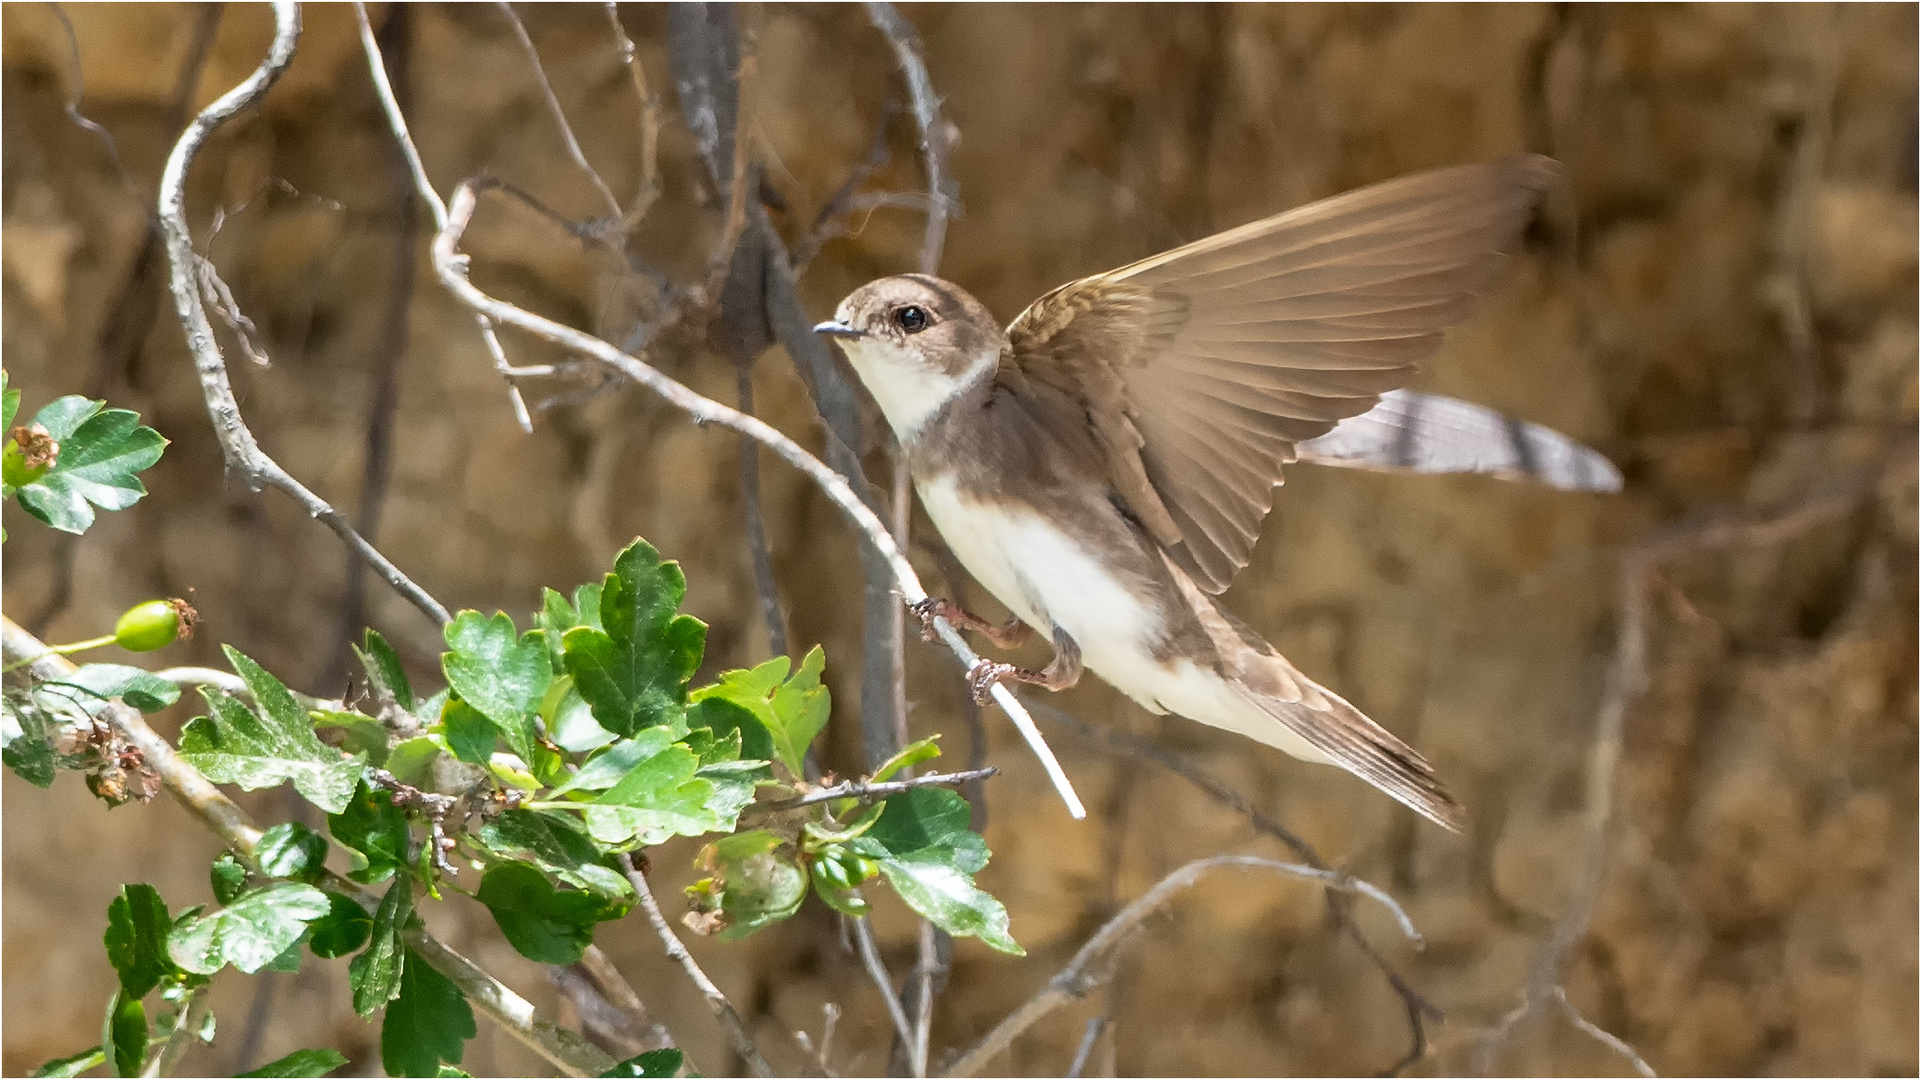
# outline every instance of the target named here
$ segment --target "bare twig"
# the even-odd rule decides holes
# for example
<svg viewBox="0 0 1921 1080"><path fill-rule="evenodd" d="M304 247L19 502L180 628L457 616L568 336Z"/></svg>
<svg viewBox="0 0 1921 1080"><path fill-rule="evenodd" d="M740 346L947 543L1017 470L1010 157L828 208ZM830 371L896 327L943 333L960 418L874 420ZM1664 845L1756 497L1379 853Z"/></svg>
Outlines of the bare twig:
<svg viewBox="0 0 1921 1080"><path fill-rule="evenodd" d="M908 86L914 114L922 136L921 146L928 171L930 202L919 263L922 273L936 274L944 244L947 222L953 207L956 187L947 163L950 136L924 60L919 33L890 2L871 0L865 5L871 22L887 37Z"/></svg>
<svg viewBox="0 0 1921 1080"><path fill-rule="evenodd" d="M425 962L455 983L473 1006L545 1060L571 1075L594 1077L615 1063L581 1036L540 1018L531 1004L417 925L406 933L406 944ZM182 760L169 742L152 728L135 708L109 703L103 714L109 723L141 752L146 767L154 771L180 804L208 827L244 862L251 866L262 832L246 813L193 767ZM8 659L39 657L28 669L36 679L69 677L77 668L63 657L45 655L47 646L8 619L0 616L0 649ZM324 880L329 890L349 896L371 911L380 900L360 886L330 872Z"/></svg>
<svg viewBox="0 0 1921 1080"><path fill-rule="evenodd" d="M878 516L866 505L843 478L788 437L763 422L703 396L600 339L493 298L475 287L466 277L466 257L459 253L459 240L472 217L477 201L477 182L469 179L460 185L449 204L447 227L437 236L434 247L436 269L448 289L464 303L498 322L512 325L595 360L657 393L699 423L714 423L750 436L809 477L851 520L892 571L903 603L911 606L927 596L918 576ZM993 695L1037 755L1075 819L1083 818L1086 812L1062 769L1020 702L1004 686L996 684ZM964 664L971 667L979 658L948 622L937 618L935 631Z"/></svg>
<svg viewBox="0 0 1921 1080"><path fill-rule="evenodd" d="M191 990L185 1005L176 1018L175 1025L166 1042L141 1073L141 1077L162 1077L170 1075L192 1044L199 1039L209 1013L208 987L202 986Z"/></svg>
<svg viewBox="0 0 1921 1080"><path fill-rule="evenodd" d="M73 122L101 139L117 176L123 184L131 188L132 182L122 163L114 137L106 128L82 115L79 110L85 94L85 87L76 32L69 17L59 3L47 4L62 26L68 43L73 83L70 94L63 104L65 114Z"/></svg>
<svg viewBox="0 0 1921 1080"><path fill-rule="evenodd" d="M1069 1068L1065 1074L1066 1080L1075 1080L1082 1076L1096 1044L1112 1022L1109 1016L1104 1015L1091 1018L1086 1023L1081 1041L1078 1046Z"/></svg>
<svg viewBox="0 0 1921 1080"><path fill-rule="evenodd" d="M362 537L341 513L301 484L264 453L244 423L198 287L197 258L185 214L185 179L195 154L217 127L257 103L291 61L300 30L299 6L289 0L275 0L276 32L267 58L248 79L204 109L175 144L163 172L158 206L171 264L170 284L214 428L228 467L239 472L253 490L272 485L294 497L310 515L324 522L381 574L390 586L439 624L451 619L447 610Z"/></svg>
<svg viewBox="0 0 1921 1080"><path fill-rule="evenodd" d="M1178 868L1104 924L1041 991L1000 1022L992 1031L951 1065L943 1075L961 1077L977 1074L1018 1036L1060 1006L1084 997L1107 980L1109 958L1149 916L1214 869L1228 867L1263 870L1321 882L1325 887L1355 891L1384 905L1394 916L1404 935L1418 944L1422 939L1404 910L1392 897L1376 886L1330 871L1253 856L1221 855L1194 860Z"/></svg>
<svg viewBox="0 0 1921 1080"><path fill-rule="evenodd" d="M536 48L519 16L506 0L497 0L496 6L507 16L516 37L527 55L545 101L556 123L571 158L586 175L608 205L610 222L620 223L625 215L611 190L594 167L588 162L549 80Z"/></svg>
<svg viewBox="0 0 1921 1080"><path fill-rule="evenodd" d="M775 1074L758 1052L732 1004L704 972L674 932L662 913L644 874L637 868L630 855L624 853L618 856L622 869L638 895L643 910L663 944L667 956L681 967L700 992L727 1035L731 1046L758 1077L771 1077Z"/></svg>
<svg viewBox="0 0 1921 1080"><path fill-rule="evenodd" d="M389 123L405 156L417 190L432 212L437 231L445 229L447 215L445 203L434 188L408 130L404 115L387 73L380 49L361 0L355 0L355 8L363 49L368 58L372 81ZM515 369L508 360L492 324L484 315L476 313L476 320L482 339L495 369L507 383L509 397L517 422L525 434L533 432L531 418L515 377L534 373Z"/></svg>
<svg viewBox="0 0 1921 1080"><path fill-rule="evenodd" d="M589 944L578 965L610 1003L627 1015L640 1032L644 1050L671 1047L676 1044L667 1029L653 1020L635 990L613 962L598 946Z"/></svg>
<svg viewBox="0 0 1921 1080"><path fill-rule="evenodd" d="M635 200L622 223L622 231L632 231L660 195L661 187L657 171L657 150L660 121L658 102L648 88L636 47L620 22L617 4L612 0L606 0L604 7L624 65L628 69L638 100L640 111L639 129L641 164Z"/></svg>
<svg viewBox="0 0 1921 1080"><path fill-rule="evenodd" d="M869 921L865 918L853 919L853 928L858 948L864 967L886 1005L897 1039L911 1047L914 1042L914 1030L902 1007L899 994L894 989L891 976L887 971L880 955Z"/></svg>
<svg viewBox="0 0 1921 1080"><path fill-rule="evenodd" d="M650 1048L640 1039L639 1030L630 1016L607 999L590 978L575 966L548 966L544 971L557 991L562 1005L571 1006L572 1012L561 1011L562 1022L576 1022L583 1031L596 1038L616 1057L626 1060Z"/></svg>
<svg viewBox="0 0 1921 1080"><path fill-rule="evenodd" d="M854 780L819 789L793 799L751 805L743 811L743 816L753 816L786 811L845 798L872 801L920 787L935 786L956 786L996 775L1000 771L992 767L947 774L929 774L904 780L876 783Z"/></svg>
<svg viewBox="0 0 1921 1080"><path fill-rule="evenodd" d="M741 440L739 466L742 497L744 531L758 598L769 638L770 652L774 655L787 655L789 651L786 617L768 543L763 509L757 443L744 436ZM754 415L754 405L751 358L743 359L736 357L737 405L743 414Z"/></svg>
<svg viewBox="0 0 1921 1080"><path fill-rule="evenodd" d="M849 230L840 221L856 210L865 208L857 197L858 189L889 159L887 132L898 109L896 101L890 97L883 105L868 157L852 171L842 185L819 211L808 234L794 248L790 257L795 273L800 274L818 253L827 240L848 234Z"/></svg>

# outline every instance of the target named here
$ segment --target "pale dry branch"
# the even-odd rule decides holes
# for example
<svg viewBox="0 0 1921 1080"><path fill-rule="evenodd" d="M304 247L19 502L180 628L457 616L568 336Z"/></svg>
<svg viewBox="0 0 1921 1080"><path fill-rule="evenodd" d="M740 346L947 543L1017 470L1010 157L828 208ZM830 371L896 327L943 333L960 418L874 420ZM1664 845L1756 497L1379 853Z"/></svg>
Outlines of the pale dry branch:
<svg viewBox="0 0 1921 1080"><path fill-rule="evenodd" d="M188 170L200 147L219 126L251 107L267 92L292 59L300 28L299 6L287 0L275 0L276 33L267 57L248 79L212 103L196 117L176 143L163 171L158 202L159 216L171 264L170 285L216 435L228 467L238 472L253 490L272 485L292 496L311 516L323 522L368 562L391 587L439 624L450 620L449 612L360 535L341 513L308 489L264 453L243 420L199 288L198 260L185 214L185 183Z"/></svg>
<svg viewBox="0 0 1921 1080"><path fill-rule="evenodd" d="M661 194L661 186L657 169L657 152L660 121L658 102L648 88L636 47L620 22L617 5L613 0L606 0L604 7L624 65L628 69L640 107L639 129L641 164L635 200L622 222L622 231L632 231Z"/></svg>
<svg viewBox="0 0 1921 1080"><path fill-rule="evenodd" d="M644 1049L659 1049L676 1045L667 1029L653 1020L633 987L609 957L596 945L589 944L578 965L608 1002L625 1014L640 1032Z"/></svg>
<svg viewBox="0 0 1921 1080"><path fill-rule="evenodd" d="M595 1076L614 1065L613 1060L578 1034L540 1018L533 1005L418 926L406 932L406 945L433 968L454 982L474 1007L555 1067L573 1076ZM179 803L218 836L241 861L256 869L253 853L263 833L240 807L178 755L172 745L133 708L110 703L102 712L108 723L141 752L146 768L152 770ZM36 657L27 670L41 680L71 676L77 667L63 657L46 654L47 646L8 619L0 615L0 649L9 660ZM329 890L349 896L371 912L380 899L354 883L328 872L325 882Z"/></svg>
<svg viewBox="0 0 1921 1080"><path fill-rule="evenodd" d="M637 894L647 918L661 940L667 957L679 965L696 987L726 1034L733 1049L758 1077L771 1077L775 1074L756 1048L732 1004L700 967L664 917L645 876L634 863L630 854L619 855L621 867Z"/></svg>
<svg viewBox="0 0 1921 1080"><path fill-rule="evenodd" d="M905 1012L879 951L871 926L865 917L852 920L858 951L865 970L884 1001L897 1039L907 1046L914 1045L914 1029ZM924 1072L915 1075L924 1076Z"/></svg>
<svg viewBox="0 0 1921 1080"><path fill-rule="evenodd" d="M1328 888L1354 892L1375 900L1391 912L1406 938L1419 945L1423 940L1408 915L1392 897L1378 887L1332 871L1252 856L1218 855L1194 860L1175 870L1105 923L1040 992L1016 1009L947 1069L943 1076L962 1077L976 1075L1013 1040L1051 1012L1090 993L1108 978L1108 961L1146 919L1213 870L1223 868L1257 869L1320 882Z"/></svg>
<svg viewBox="0 0 1921 1080"><path fill-rule="evenodd" d="M909 90L914 115L921 133L921 149L927 166L930 202L919 262L921 273L936 274L944 246L947 223L953 208L955 184L947 160L950 135L926 65L918 32L890 2L871 0L865 5L871 22L886 37L895 54Z"/></svg>
<svg viewBox="0 0 1921 1080"><path fill-rule="evenodd" d="M445 285L460 301L497 322L516 327L599 362L664 398L699 423L714 423L751 437L807 476L839 507L893 572L902 603L911 606L927 596L913 568L878 516L867 506L842 477L787 436L762 421L699 394L656 369L600 339L489 296L466 278L467 257L459 253L459 240L477 207L478 182L468 179L457 188L449 205L447 226L436 238L434 246L435 267ZM1067 777L1020 702L1004 686L995 685L992 696L1030 744L1075 819L1085 818L1085 810ZM971 667L979 658L945 619L935 619L936 632L966 667Z"/></svg>
<svg viewBox="0 0 1921 1080"><path fill-rule="evenodd" d="M1076 1080L1083 1075L1095 1045L1111 1024L1111 1018L1105 1015L1090 1018L1086 1023L1082 1038L1065 1076L1069 1080Z"/></svg>
<svg viewBox="0 0 1921 1080"><path fill-rule="evenodd" d="M437 232L445 228L447 214L445 203L434 188L410 133L362 1L356 0L354 4L363 49L368 59L371 78L389 125L399 143L418 192L433 214ZM518 425L525 434L533 434L532 420L516 380L518 376L549 373L515 368L508 360L491 321L476 312L477 326L494 368L506 381L510 403Z"/></svg>
<svg viewBox="0 0 1921 1080"><path fill-rule="evenodd" d="M606 203L609 210L609 221L618 223L624 220L624 214L611 189L586 157L546 73L538 52L524 24L510 4L503 0L497 0L496 6L507 16L516 37L527 56L546 104L556 123L570 157L585 174Z"/></svg>

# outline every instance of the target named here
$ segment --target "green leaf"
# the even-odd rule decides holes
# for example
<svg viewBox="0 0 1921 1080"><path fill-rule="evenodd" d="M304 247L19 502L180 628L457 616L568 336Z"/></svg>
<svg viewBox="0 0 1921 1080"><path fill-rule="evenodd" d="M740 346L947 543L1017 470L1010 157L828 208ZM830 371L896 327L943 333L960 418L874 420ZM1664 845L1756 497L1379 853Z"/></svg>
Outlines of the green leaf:
<svg viewBox="0 0 1921 1080"><path fill-rule="evenodd" d="M504 937L524 956L541 963L564 965L578 961L592 942L594 924L625 915L626 904L612 904L591 892L557 890L541 871L521 862L505 862L489 867L475 896L489 908Z"/></svg>
<svg viewBox="0 0 1921 1080"><path fill-rule="evenodd" d="M278 878L287 878L316 884L323 875L328 846L327 839L308 826L297 822L289 822L272 827L265 832L255 851L255 860L262 874Z"/></svg>
<svg viewBox="0 0 1921 1080"><path fill-rule="evenodd" d="M938 736L916 741L903 748L879 767L869 779L870 783L884 782L903 769L940 756L942 752L937 744Z"/></svg>
<svg viewBox="0 0 1921 1080"><path fill-rule="evenodd" d="M143 883L123 885L120 895L109 904L104 944L110 962L118 974L123 995L137 1000L159 985L162 979L174 974L177 970L166 954L167 937L172 924L166 905L154 887Z"/></svg>
<svg viewBox="0 0 1921 1080"><path fill-rule="evenodd" d="M221 904L229 904L244 892L248 873L247 868L236 860L230 853L224 853L210 866L210 886L217 902Z"/></svg>
<svg viewBox="0 0 1921 1080"><path fill-rule="evenodd" d="M403 973L409 953L404 947L402 938L413 915L412 880L401 874L391 885L375 913L371 928L371 941L367 949L350 962L349 979L356 1011L364 1017L402 993Z"/></svg>
<svg viewBox="0 0 1921 1080"><path fill-rule="evenodd" d="M454 700L449 703L443 714L442 729L450 748L457 759L472 764L485 765L489 763L501 733L500 729L490 718L463 700Z"/></svg>
<svg viewBox="0 0 1921 1080"><path fill-rule="evenodd" d="M590 834L605 845L624 845L636 840L645 846L658 843L673 835L693 835L731 828L732 824L709 807L717 792L713 782L697 776L698 760L688 748L675 742L640 761L592 803L578 804ZM649 740L645 731L636 744Z"/></svg>
<svg viewBox="0 0 1921 1080"><path fill-rule="evenodd" d="M363 647L354 649L366 672L376 697L391 696L401 708L411 713L415 711L416 702L403 666L397 654L383 636L369 627L365 634Z"/></svg>
<svg viewBox="0 0 1921 1080"><path fill-rule="evenodd" d="M750 709L720 696L702 696L706 688L692 694L693 702L686 714L690 731L707 730L719 739L737 735L739 742L737 757L763 761L774 760L774 743L766 724ZM703 763L710 763L703 754Z"/></svg>
<svg viewBox="0 0 1921 1080"><path fill-rule="evenodd" d="M117 697L144 713L157 712L175 703L181 694L176 685L149 672L135 667L113 664L88 664L57 680L48 680L51 684L77 687L103 700Z"/></svg>
<svg viewBox="0 0 1921 1080"><path fill-rule="evenodd" d="M525 858L564 881L614 902L631 903L635 894L623 873L605 864L607 860L578 822L562 811L509 809L479 829L478 841L497 856Z"/></svg>
<svg viewBox="0 0 1921 1080"><path fill-rule="evenodd" d="M62 1080L78 1076L104 1063L105 1057L101 1047L97 1046L74 1055L49 1061L32 1071L28 1076L38 1078L58 1078Z"/></svg>
<svg viewBox="0 0 1921 1080"><path fill-rule="evenodd" d="M621 1062L599 1076L614 1078L647 1078L651 1080L675 1077L681 1069L684 1059L683 1051L675 1047L643 1052L637 1056Z"/></svg>
<svg viewBox="0 0 1921 1080"><path fill-rule="evenodd" d="M150 1035L145 1009L140 1000L121 991L116 993L110 1003L102 1029L102 1052L113 1076L134 1077L140 1074L145 1057Z"/></svg>
<svg viewBox="0 0 1921 1080"><path fill-rule="evenodd" d="M390 753L390 730L377 719L360 713L334 710L315 710L311 715L311 722L316 729L331 728L343 731L342 746L350 753L364 754L369 764L376 767L384 766Z"/></svg>
<svg viewBox="0 0 1921 1080"><path fill-rule="evenodd" d="M352 797L338 813L329 815L328 824L331 835L345 846L362 854L368 862L366 867L352 872L349 877L364 884L376 883L392 875L397 868L409 864L411 833L405 813L393 804L393 793L384 789L371 789L363 780L354 789Z"/></svg>
<svg viewBox="0 0 1921 1080"><path fill-rule="evenodd" d="M554 788L550 793L550 799L572 791L603 791L614 786L643 762L661 753L674 743L673 731L663 728L651 728L641 732L631 739L619 741L585 763L567 782Z"/></svg>
<svg viewBox="0 0 1921 1080"><path fill-rule="evenodd" d="M987 865L988 851L984 840L967 827L972 812L965 799L949 790L922 787L883 800L881 816L865 834L848 842L848 848L878 861L884 877L911 909L954 936L975 936L1000 951L1022 956L1025 952L1008 933L1008 913L998 900L974 886L972 875Z"/></svg>
<svg viewBox="0 0 1921 1080"><path fill-rule="evenodd" d="M807 748L826 724L832 708L828 689L820 682L824 666L824 652L818 645L805 656L799 670L788 676L791 663L787 657L776 657L752 669L724 672L716 684L696 691L692 696L696 702L719 698L747 710L766 728L771 740L772 754L795 775L801 774ZM753 756L756 749L747 747L743 731L743 755Z"/></svg>
<svg viewBox="0 0 1921 1080"><path fill-rule="evenodd" d="M331 907L326 895L308 884L279 883L245 893L216 913L186 917L168 934L167 951L173 962L185 971L210 975L228 963L245 973L252 974L273 961L305 932L307 923L326 915Z"/></svg>
<svg viewBox="0 0 1921 1080"><path fill-rule="evenodd" d="M330 908L328 914L311 923L308 946L315 955L324 959L331 959L350 954L361 947L368 939L373 925L373 917L352 898L329 892L328 897Z"/></svg>
<svg viewBox="0 0 1921 1080"><path fill-rule="evenodd" d="M542 714L553 742L564 750L573 753L586 753L613 742L617 736L603 728L594 720L591 708L575 688L571 676L562 675L550 685L548 697L543 703Z"/></svg>
<svg viewBox="0 0 1921 1080"><path fill-rule="evenodd" d="M349 1059L337 1051L326 1048L313 1049L301 1049L256 1069L238 1074L242 1078L288 1078L323 1077L347 1064Z"/></svg>
<svg viewBox="0 0 1921 1080"><path fill-rule="evenodd" d="M442 753L442 748L433 736L418 736L396 743L390 751L384 767L400 782L419 786L427 781L433 761Z"/></svg>
<svg viewBox="0 0 1921 1080"><path fill-rule="evenodd" d="M678 720L686 701L687 682L701 661L707 627L697 619L675 613L685 593L685 580L676 562L662 561L654 548L638 539L616 557L614 570L601 585L599 612L602 628L575 626L563 638L563 664L602 728L627 737L644 728Z"/></svg>
<svg viewBox="0 0 1921 1080"><path fill-rule="evenodd" d="M34 418L61 444L54 465L38 479L15 490L16 499L28 513L52 527L72 533L83 533L94 522L94 506L109 510L127 509L147 493L135 474L157 463L168 441L152 429L140 425L137 413L119 409L101 410L104 403L68 396L47 405Z"/></svg>
<svg viewBox="0 0 1921 1080"><path fill-rule="evenodd" d="M711 845L703 855L703 862L715 872L708 892L717 895L725 924L719 936L724 940L735 940L796 913L808 891L808 876L783 849L783 838L767 830L758 829L729 836Z"/></svg>
<svg viewBox="0 0 1921 1080"><path fill-rule="evenodd" d="M542 631L549 649L554 670L558 673L564 670L562 640L566 631L578 626L586 626L601 629L600 604L602 586L598 583L585 583L576 588L572 601L552 589L543 589L542 609L534 614L535 627Z"/></svg>
<svg viewBox="0 0 1921 1080"><path fill-rule="evenodd" d="M753 801L755 791L760 785L774 783L770 763L764 760L736 760L701 766L695 776L712 784L714 791L705 808L722 823L720 829L732 828L742 810Z"/></svg>
<svg viewBox="0 0 1921 1080"><path fill-rule="evenodd" d="M59 757L53 744L50 719L38 701L29 695L15 696L8 694L0 711L0 761L30 783L42 788L50 787L56 775Z"/></svg>
<svg viewBox="0 0 1921 1080"><path fill-rule="evenodd" d="M516 754L529 761L536 738L532 715L538 710L553 674L544 640L534 632L518 636L511 617L499 612L490 619L474 611L463 611L443 631L450 650L442 656L443 669L455 694L493 721Z"/></svg>
<svg viewBox="0 0 1921 1080"><path fill-rule="evenodd" d="M387 1008L381 1031L382 1064L389 1076L432 1077L439 1075L441 1061L458 1065L464 1054L464 1043L477 1033L472 1010L454 983L412 954L408 955L399 995Z"/></svg>
<svg viewBox="0 0 1921 1080"><path fill-rule="evenodd" d="M358 757L345 758L317 738L304 712L280 682L238 651L223 645L232 666L249 685L259 709L257 713L222 691L202 687L211 715L192 719L183 730L180 743L183 758L217 783L233 783L247 790L275 786L290 779L302 796L329 813L338 813L351 797L365 761Z"/></svg>
<svg viewBox="0 0 1921 1080"><path fill-rule="evenodd" d="M21 391L7 387L7 375L4 370L0 370L0 398L4 403L0 408L0 435L11 431L21 398Z"/></svg>

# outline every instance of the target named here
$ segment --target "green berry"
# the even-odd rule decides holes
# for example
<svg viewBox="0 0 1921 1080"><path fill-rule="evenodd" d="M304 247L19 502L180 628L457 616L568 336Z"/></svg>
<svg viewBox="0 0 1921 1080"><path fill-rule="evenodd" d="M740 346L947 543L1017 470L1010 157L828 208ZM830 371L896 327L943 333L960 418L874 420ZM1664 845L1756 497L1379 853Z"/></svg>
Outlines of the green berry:
<svg viewBox="0 0 1921 1080"><path fill-rule="evenodd" d="M824 855L813 860L810 869L818 891L824 896L846 890L852 887L853 883L846 869L838 860Z"/></svg>
<svg viewBox="0 0 1921 1080"><path fill-rule="evenodd" d="M116 623L114 639L116 644L130 651L142 652L155 650L172 643L179 636L181 624L180 613L173 602L165 600L151 600L137 605L127 610Z"/></svg>

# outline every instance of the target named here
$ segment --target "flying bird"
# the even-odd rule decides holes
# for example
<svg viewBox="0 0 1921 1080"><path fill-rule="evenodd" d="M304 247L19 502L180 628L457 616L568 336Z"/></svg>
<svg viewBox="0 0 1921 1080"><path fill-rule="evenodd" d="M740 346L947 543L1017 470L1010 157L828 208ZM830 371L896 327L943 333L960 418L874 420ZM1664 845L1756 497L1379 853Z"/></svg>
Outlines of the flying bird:
<svg viewBox="0 0 1921 1080"><path fill-rule="evenodd" d="M961 564L1014 615L997 625L935 598L919 609L925 624L938 614L1007 648L1037 630L1051 639L1055 656L1041 671L983 659L969 675L978 696L1002 679L1064 690L1089 669L1145 707L1237 732L1305 760L1339 765L1442 826L1459 831L1466 814L1418 752L1301 671L1215 599L1247 562L1285 466L1298 460L1420 471L1485 471L1589 489L1618 488L1619 476L1599 455L1557 434L1463 403L1400 390L1489 284L1560 168L1546 157L1523 156L1414 174L1324 200L1053 289L1002 329L983 304L950 282L919 273L879 279L854 291L816 331L835 338L899 439L924 508Z"/></svg>

